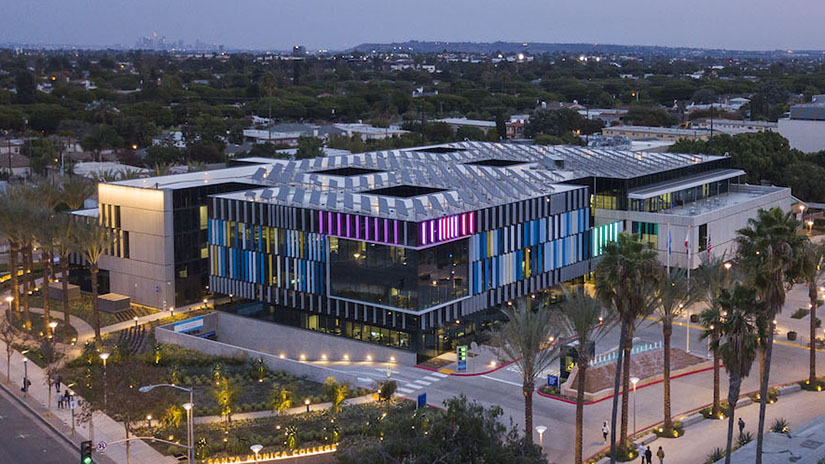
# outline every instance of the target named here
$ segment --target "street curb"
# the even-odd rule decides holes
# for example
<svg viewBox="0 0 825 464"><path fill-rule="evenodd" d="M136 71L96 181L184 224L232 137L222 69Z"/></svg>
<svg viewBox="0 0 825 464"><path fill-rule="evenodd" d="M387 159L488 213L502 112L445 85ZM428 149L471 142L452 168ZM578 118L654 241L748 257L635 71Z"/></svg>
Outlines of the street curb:
<svg viewBox="0 0 825 464"><path fill-rule="evenodd" d="M784 392L788 395L802 391L801 387L798 382L794 382L786 384L781 384L771 388L778 388L778 396L782 396L782 388L788 388ZM673 416L678 417L690 416L694 414L702 418L702 420L696 420L692 425L703 422L707 419L697 412L712 405L712 403L707 404ZM751 400L750 395L757 392L757 391L741 394L736 407L737 410L745 406L752 404L758 404ZM595 457L609 449L609 447L596 452L584 461L587 462L594 459ZM648 427L644 428L641 431L655 427L664 421L660 421ZM610 462L608 456L598 461L598 463L605 462ZM787 387L791 387L794 385L801 388L796 389ZM683 426L687 429L688 425L683 422ZM549 395L539 393L544 397ZM810 392L814 394L819 392ZM550 397L556 399L555 397Z"/></svg>
<svg viewBox="0 0 825 464"><path fill-rule="evenodd" d="M62 431L49 421L43 417L34 409L28 404L20 398L6 386L4 382L0 382L0 388L9 396L13 398L16 403L20 405L35 417L39 421L46 426L73 448L79 450L79 443L76 443Z"/></svg>
<svg viewBox="0 0 825 464"><path fill-rule="evenodd" d="M539 396L571 404L576 404L576 401L544 393L540 391L541 387L537 387L536 392ZM671 377L672 380L691 375L708 371L713 369L713 365L693 371L687 372ZM637 389L641 389L661 383L665 380L664 379L660 379L642 385L637 387ZM612 398L615 395L610 395L595 401L587 402L583 403L584 406L595 404ZM624 392L620 392L620 397Z"/></svg>

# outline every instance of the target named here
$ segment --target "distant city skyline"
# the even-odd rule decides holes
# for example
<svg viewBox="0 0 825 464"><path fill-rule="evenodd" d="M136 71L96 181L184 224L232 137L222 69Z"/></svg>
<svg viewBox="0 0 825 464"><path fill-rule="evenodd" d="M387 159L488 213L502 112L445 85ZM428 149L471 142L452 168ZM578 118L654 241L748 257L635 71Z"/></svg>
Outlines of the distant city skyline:
<svg viewBox="0 0 825 464"><path fill-rule="evenodd" d="M513 5L484 0L419 1L415 3L368 0L346 3L323 0L306 0L299 2L252 0L238 4L218 0L174 1L146 0L140 3L123 0L70 2L51 0L32 2L0 0L5 19L0 35L0 43L59 44L133 47L137 38L155 33L175 41L222 44L228 49L290 50L294 45L304 45L309 49L344 50L366 42L401 42L409 40L493 42L599 43L752 50L825 49L825 3L813 0L698 0L689 4L674 1L626 0L622 2L595 0L586 3L539 0L522 0Z"/></svg>

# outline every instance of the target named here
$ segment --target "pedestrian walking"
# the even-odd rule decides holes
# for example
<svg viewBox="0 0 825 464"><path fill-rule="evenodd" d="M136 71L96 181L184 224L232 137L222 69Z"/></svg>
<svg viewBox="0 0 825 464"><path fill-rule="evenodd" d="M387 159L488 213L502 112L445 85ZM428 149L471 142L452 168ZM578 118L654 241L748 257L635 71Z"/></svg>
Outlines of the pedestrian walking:
<svg viewBox="0 0 825 464"><path fill-rule="evenodd" d="M740 436L743 435L745 424L744 420L740 417L738 421L739 434Z"/></svg>
<svg viewBox="0 0 825 464"><path fill-rule="evenodd" d="M641 458L641 464L650 464L648 459L647 461L646 458L645 449L644 445L640 443L638 446L637 451L639 454Z"/></svg>
<svg viewBox="0 0 825 464"><path fill-rule="evenodd" d="M58 375L56 379L55 384L56 392L60 394L60 390L62 382L62 376L60 375Z"/></svg>
<svg viewBox="0 0 825 464"><path fill-rule="evenodd" d="M64 398L62 395L58 395L57 408L59 409L63 409Z"/></svg>
<svg viewBox="0 0 825 464"><path fill-rule="evenodd" d="M652 464L652 452L649 445L645 451L645 455L647 464Z"/></svg>
<svg viewBox="0 0 825 464"><path fill-rule="evenodd" d="M607 421L604 421L603 424L602 428L603 442L606 443L608 435L609 435L610 431Z"/></svg>
<svg viewBox="0 0 825 464"><path fill-rule="evenodd" d="M664 461L665 454L662 447L660 445L656 454L659 460L659 464L663 464L663 459Z"/></svg>

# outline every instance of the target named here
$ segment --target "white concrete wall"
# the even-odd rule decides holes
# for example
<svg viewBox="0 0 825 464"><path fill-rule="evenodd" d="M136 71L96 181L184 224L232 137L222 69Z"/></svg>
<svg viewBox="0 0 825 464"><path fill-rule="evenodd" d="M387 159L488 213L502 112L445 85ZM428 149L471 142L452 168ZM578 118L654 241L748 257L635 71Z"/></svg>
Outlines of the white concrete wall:
<svg viewBox="0 0 825 464"><path fill-rule="evenodd" d="M658 224L658 245L657 250L659 259L663 265L667 264L668 226L672 237L670 264L673 267L687 268L688 258L685 246L685 240L688 235L691 251L689 268L694 269L699 266L706 251L698 251L700 225L707 224L712 247L711 252L712 256L721 256L724 252L730 257L735 251L736 231L746 226L748 219L756 216L759 209L770 209L777 206L788 212L791 205L791 191L786 187L770 193L761 195L745 202L714 210L710 212L693 216L686 216L671 214L636 212L630 211L596 210L596 218L615 220L626 220L625 229L628 233L632 232L631 221L654 223Z"/></svg>
<svg viewBox="0 0 825 464"><path fill-rule="evenodd" d="M328 377L334 377L337 381L347 383L354 387L372 388L375 383L370 379L360 379L355 375L329 367L306 363L289 359L282 359L274 355L182 333L176 333L171 329L171 325L156 327L155 334L158 343L172 344L204 353L205 354L217 356L250 359L261 358L264 362L268 369L275 371L284 371L300 377L305 377L313 381L321 383Z"/></svg>
<svg viewBox="0 0 825 464"><path fill-rule="evenodd" d="M825 121L799 120L785 119L778 120L778 132L789 141L790 147L809 153L825 150Z"/></svg>
<svg viewBox="0 0 825 464"><path fill-rule="evenodd" d="M409 365L416 365L416 354L410 351L395 349L343 337L278 324L263 322L259 320L222 312L216 312L219 318L217 334L218 341L280 356L282 353L286 358L299 359L302 355L308 360L322 360L325 355L329 361L341 361L346 353L351 361L361 361L388 362L393 356L398 364Z"/></svg>
<svg viewBox="0 0 825 464"><path fill-rule="evenodd" d="M129 232L129 259L110 256L101 257L100 268L109 271L111 292L129 296L134 303L160 308L174 306L174 257L173 242L172 197L171 191L148 189L109 184L99 184L98 189L99 204L119 205L121 209L121 230Z"/></svg>

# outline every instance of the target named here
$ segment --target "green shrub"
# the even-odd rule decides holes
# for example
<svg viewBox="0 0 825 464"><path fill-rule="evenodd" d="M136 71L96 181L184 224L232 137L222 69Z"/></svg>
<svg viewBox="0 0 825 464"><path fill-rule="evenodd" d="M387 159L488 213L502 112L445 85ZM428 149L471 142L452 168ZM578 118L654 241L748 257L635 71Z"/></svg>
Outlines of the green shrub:
<svg viewBox="0 0 825 464"><path fill-rule="evenodd" d="M818 378L815 383L811 383L807 380L799 382L802 389L808 391L822 391L825 387L825 380Z"/></svg>
<svg viewBox="0 0 825 464"><path fill-rule="evenodd" d="M673 424L673 429L668 431L661 427L655 427L654 432L659 438L678 438L684 436L684 429L681 422L675 421Z"/></svg>
<svg viewBox="0 0 825 464"><path fill-rule="evenodd" d="M712 464L724 458L725 456L725 450L721 448L715 448L712 452L707 455L705 462L705 464Z"/></svg>
<svg viewBox="0 0 825 464"><path fill-rule="evenodd" d="M555 386L545 385L541 387L540 386L540 391L545 394L556 396L560 396L561 394L560 389Z"/></svg>
<svg viewBox="0 0 825 464"><path fill-rule="evenodd" d="M712 416L712 408L711 406L704 408L699 411L706 419L718 420L726 418L728 414L728 404L726 400L720 401L720 411L722 415L721 418L717 416Z"/></svg>
<svg viewBox="0 0 825 464"><path fill-rule="evenodd" d="M805 308L798 308L795 312L791 314L791 318L797 319L801 319L808 315L809 314L809 310Z"/></svg>
<svg viewBox="0 0 825 464"><path fill-rule="evenodd" d="M770 432L787 434L791 432L790 431L789 422L785 419L780 417L774 420L771 424L770 429L769 427Z"/></svg>
<svg viewBox="0 0 825 464"><path fill-rule="evenodd" d="M745 432L740 434L737 438L736 445L737 447L741 447L745 445L753 440L753 434L750 432Z"/></svg>

